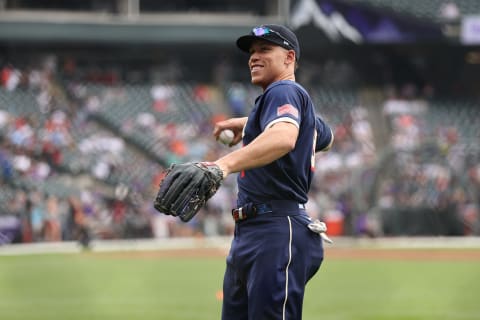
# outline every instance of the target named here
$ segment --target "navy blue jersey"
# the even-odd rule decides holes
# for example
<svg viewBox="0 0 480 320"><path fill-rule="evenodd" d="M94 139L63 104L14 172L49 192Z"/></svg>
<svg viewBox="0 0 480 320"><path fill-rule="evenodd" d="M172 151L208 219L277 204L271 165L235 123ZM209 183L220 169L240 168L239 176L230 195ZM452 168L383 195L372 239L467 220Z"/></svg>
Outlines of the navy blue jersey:
<svg viewBox="0 0 480 320"><path fill-rule="evenodd" d="M317 139L315 149L315 151L321 151L326 149L333 141L333 134L331 128L325 123L321 117L317 116L316 119L316 123Z"/></svg>
<svg viewBox="0 0 480 320"><path fill-rule="evenodd" d="M238 177L238 184L239 190L237 204L241 206L248 202L259 203L265 203L272 200L290 200L305 204L308 200L308 193L313 175L315 151L328 146L332 138L330 128L320 118L316 117L313 102L305 89L296 82L286 80L273 83L255 100L255 106L249 116L244 129L243 144L247 145L269 127L278 122L289 122L299 127L299 132L295 147L292 151L268 165L258 168L242 171Z"/></svg>

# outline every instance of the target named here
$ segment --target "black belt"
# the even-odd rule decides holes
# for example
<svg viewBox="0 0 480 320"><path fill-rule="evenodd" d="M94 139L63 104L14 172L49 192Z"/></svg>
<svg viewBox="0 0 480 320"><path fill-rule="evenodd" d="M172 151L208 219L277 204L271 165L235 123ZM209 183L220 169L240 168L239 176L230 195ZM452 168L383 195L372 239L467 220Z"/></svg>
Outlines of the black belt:
<svg viewBox="0 0 480 320"><path fill-rule="evenodd" d="M283 212L292 213L297 213L300 209L305 211L305 205L297 202L289 201L277 200L279 201L273 201L269 203L265 203L259 204L248 203L238 208L232 209L232 216L235 221L239 221L255 217L262 214L271 213L279 210Z"/></svg>

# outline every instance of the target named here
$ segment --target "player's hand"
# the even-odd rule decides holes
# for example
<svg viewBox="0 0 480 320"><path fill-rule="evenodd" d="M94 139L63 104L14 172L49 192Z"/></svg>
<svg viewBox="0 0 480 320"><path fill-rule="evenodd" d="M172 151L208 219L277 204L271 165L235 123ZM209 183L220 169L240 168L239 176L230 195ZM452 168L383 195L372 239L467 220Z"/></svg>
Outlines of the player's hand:
<svg viewBox="0 0 480 320"><path fill-rule="evenodd" d="M247 121L248 117L244 117L240 118L232 118L222 121L216 122L213 132L215 139L218 139L220 134L223 130L229 129L234 132L234 137L229 146L233 146L239 143L242 139L243 129Z"/></svg>

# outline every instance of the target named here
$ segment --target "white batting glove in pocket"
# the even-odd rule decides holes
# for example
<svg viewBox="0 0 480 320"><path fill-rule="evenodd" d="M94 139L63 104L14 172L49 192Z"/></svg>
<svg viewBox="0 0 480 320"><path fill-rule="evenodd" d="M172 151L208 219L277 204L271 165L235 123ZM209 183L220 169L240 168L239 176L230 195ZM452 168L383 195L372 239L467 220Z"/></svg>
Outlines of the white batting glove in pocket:
<svg viewBox="0 0 480 320"><path fill-rule="evenodd" d="M307 225L310 230L314 232L319 234L322 238L325 241L331 244L334 242L328 237L326 233L327 231L327 227L325 223L320 221L321 220L316 219L315 221L310 223Z"/></svg>

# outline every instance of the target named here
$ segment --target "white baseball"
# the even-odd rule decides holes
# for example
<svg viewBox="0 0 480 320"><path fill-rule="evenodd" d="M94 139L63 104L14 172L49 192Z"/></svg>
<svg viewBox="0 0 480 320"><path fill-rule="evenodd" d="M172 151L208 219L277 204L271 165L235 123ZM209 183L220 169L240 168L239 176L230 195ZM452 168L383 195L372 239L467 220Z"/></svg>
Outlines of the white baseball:
<svg viewBox="0 0 480 320"><path fill-rule="evenodd" d="M234 137L234 133L232 130L228 129L226 129L221 132L219 136L219 141L224 144L227 145L228 145L233 141Z"/></svg>

